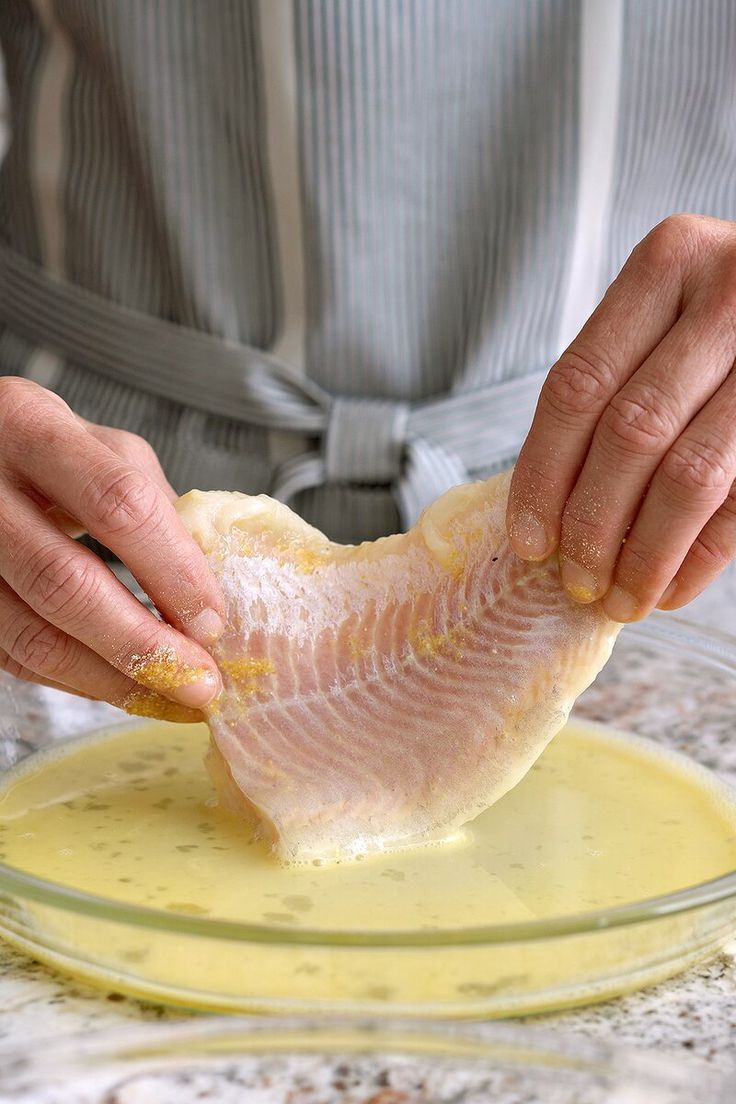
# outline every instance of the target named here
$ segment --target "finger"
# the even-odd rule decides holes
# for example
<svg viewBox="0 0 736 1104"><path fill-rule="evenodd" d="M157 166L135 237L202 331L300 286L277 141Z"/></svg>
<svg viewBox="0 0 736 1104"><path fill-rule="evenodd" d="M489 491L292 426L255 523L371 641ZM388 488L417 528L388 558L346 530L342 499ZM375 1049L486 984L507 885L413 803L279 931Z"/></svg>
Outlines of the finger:
<svg viewBox="0 0 736 1104"><path fill-rule="evenodd" d="M88 432L117 455L127 460L142 473L152 479L162 490L170 501L175 501L178 496L166 478L155 451L146 440L132 433L110 427L95 424L75 414L76 421ZM85 530L78 520L51 502L33 486L23 487L25 493L42 507L51 521L64 532L75 539L84 534Z"/></svg>
<svg viewBox="0 0 736 1104"><path fill-rule="evenodd" d="M105 701L138 716L150 716L164 721L197 722L204 720L200 710L187 709L151 690L137 686L89 650L47 623L27 606L0 579L0 669L16 678L93 701Z"/></svg>
<svg viewBox="0 0 736 1104"><path fill-rule="evenodd" d="M562 511L581 470L599 418L612 397L635 372L674 325L679 313L687 252L682 247L682 227L677 217L660 224L637 246L602 301L573 343L551 370L542 389L532 425L516 465L510 492L507 520L510 542L517 555L529 560L542 560L558 546Z"/></svg>
<svg viewBox="0 0 736 1104"><path fill-rule="evenodd" d="M704 527L726 501L736 474L736 438L732 429L736 421L736 375L732 374L672 446L657 469L645 499L617 562L613 586L603 600L604 611L615 620L624 622L642 618L657 604Z"/></svg>
<svg viewBox="0 0 736 1104"><path fill-rule="evenodd" d="M201 643L209 644L222 632L224 604L219 587L199 546L188 533L164 491L141 472L85 430L74 417L44 403L41 409L28 401L18 415L29 421L29 431L25 436L28 445L14 459L16 470L50 501L78 520L92 536L116 554L128 567L167 621Z"/></svg>
<svg viewBox="0 0 736 1104"><path fill-rule="evenodd" d="M658 607L664 610L676 610L686 605L706 589L736 557L736 484L732 484L728 498L701 531L691 547L677 573L658 603Z"/></svg>
<svg viewBox="0 0 736 1104"><path fill-rule="evenodd" d="M31 486L25 485L22 488L23 493L41 509L52 524L63 532L75 539L83 535L85 531L77 519L73 518L63 510L49 502L47 498Z"/></svg>
<svg viewBox="0 0 736 1104"><path fill-rule="evenodd" d="M77 419L95 438L108 447L117 455L127 460L159 486L168 499L173 503L178 498L177 493L167 480L156 454L150 444L142 438L129 432L91 423L77 415ZM49 505L45 512L51 521L66 534L76 539L85 533L85 528L79 521L57 506ZM37 495L42 500L45 496Z"/></svg>
<svg viewBox="0 0 736 1104"><path fill-rule="evenodd" d="M10 675L15 678L60 691L88 700L99 700L72 688L43 677L23 666L10 656L0 647L0 671Z"/></svg>
<svg viewBox="0 0 736 1104"><path fill-rule="evenodd" d="M45 620L27 605L4 581L0 579L0 646L18 666L57 684L65 685L82 694L115 703L122 701L135 689L135 683L107 663L98 655Z"/></svg>
<svg viewBox="0 0 736 1104"><path fill-rule="evenodd" d="M698 411L708 402L728 375L734 361L733 338L727 339L713 323L712 312L695 309L686 311L628 383L614 395L598 421L585 463L563 512L560 543L563 582L574 599L588 603L608 592L623 539L635 518L648 485L666 452Z"/></svg>
<svg viewBox="0 0 736 1104"><path fill-rule="evenodd" d="M4 581L0 579L0 650L5 658L4 669L15 676L96 700L105 701L131 712L168 719L202 720L201 713L174 704L149 689L143 688L108 664L95 653L46 621L25 604Z"/></svg>
<svg viewBox="0 0 736 1104"><path fill-rule="evenodd" d="M50 506L44 511L46 516L51 523L63 533L75 539L77 539L85 534L85 529L77 519L72 517L66 511L54 506Z"/></svg>
<svg viewBox="0 0 736 1104"><path fill-rule="evenodd" d="M88 422L77 415L78 421L99 441L120 457L127 460L140 471L154 481L164 492L170 501L174 501L178 496L166 477L155 450L145 439L133 433L111 427Z"/></svg>
<svg viewBox="0 0 736 1104"><path fill-rule="evenodd" d="M149 612L114 576L90 550L74 542L49 525L41 511L8 486L3 493L4 509L0 518L0 574L15 593L45 621L81 643L121 673L187 707L199 709L208 703L220 689L220 675L209 653Z"/></svg>
<svg viewBox="0 0 736 1104"><path fill-rule="evenodd" d="M136 687L126 699L120 702L109 703L123 709L131 715L180 723L201 723L206 719L200 711L188 709L175 704L152 691ZM0 649L0 669L15 678L38 685L46 687L90 701L104 701L104 699L85 694L69 686L49 680L22 666Z"/></svg>
<svg viewBox="0 0 736 1104"><path fill-rule="evenodd" d="M123 561L167 621L203 645L213 644L223 630L224 603L218 586L202 551L185 528L171 501L148 478L118 459L101 463L94 476L76 494L60 477L51 488L47 482L44 490L57 494L60 504L83 524L88 532Z"/></svg>
<svg viewBox="0 0 736 1104"><path fill-rule="evenodd" d="M138 687L118 706L133 716L155 719L176 723L205 723L205 717L201 711L180 705L149 689Z"/></svg>

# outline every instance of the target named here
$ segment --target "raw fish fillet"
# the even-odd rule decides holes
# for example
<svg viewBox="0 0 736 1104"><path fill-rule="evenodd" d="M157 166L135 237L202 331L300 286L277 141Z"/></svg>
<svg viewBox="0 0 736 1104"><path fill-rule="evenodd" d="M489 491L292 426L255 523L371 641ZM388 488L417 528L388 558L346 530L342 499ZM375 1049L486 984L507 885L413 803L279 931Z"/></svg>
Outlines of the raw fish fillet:
<svg viewBox="0 0 736 1104"><path fill-rule="evenodd" d="M412 531L358 546L336 545L281 504L263 495L191 491L178 501L180 515L209 558L227 601L227 630L212 652L223 674L224 691L207 712L213 738L208 763L222 802L253 819L283 862L341 859L443 839L497 800L521 779L566 720L574 701L605 664L620 626L606 618L599 603L585 606L573 603L561 588L555 556L541 564L525 564L509 550L504 521L510 475L451 490L426 510Z"/></svg>

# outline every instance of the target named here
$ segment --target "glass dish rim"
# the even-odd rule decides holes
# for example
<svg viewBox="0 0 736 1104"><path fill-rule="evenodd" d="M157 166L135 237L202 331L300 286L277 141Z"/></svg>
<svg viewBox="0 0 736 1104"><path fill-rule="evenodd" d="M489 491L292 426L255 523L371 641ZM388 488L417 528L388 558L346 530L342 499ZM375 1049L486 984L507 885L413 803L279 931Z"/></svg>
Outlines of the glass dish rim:
<svg viewBox="0 0 736 1104"><path fill-rule="evenodd" d="M523 1072L531 1068L597 1074L624 1071L642 1087L695 1087L694 1074L702 1088L730 1084L730 1068L708 1066L701 1057L639 1046L528 1023L492 1020L433 1020L402 1016L394 1018L349 1015L336 1019L327 1015L197 1016L171 1022L117 1024L89 1032L69 1049L69 1039L56 1035L37 1038L27 1045L0 1045L0 1061L13 1075L24 1060L36 1061L40 1044L45 1059L42 1066L34 1068L34 1087L42 1087L64 1075L103 1069L102 1063L151 1061L159 1063L155 1070L141 1069L141 1074L167 1073L181 1065L195 1067L203 1061L281 1055L355 1058L362 1055L385 1058L414 1057L426 1062L462 1061L464 1069L497 1061Z"/></svg>
<svg viewBox="0 0 736 1104"><path fill-rule="evenodd" d="M563 916L509 924L476 926L437 932L386 929L379 931L312 929L293 929L214 918L198 917L126 903L88 893L41 878L0 862L0 892L10 893L43 904L93 918L181 935L188 935L268 945L306 945L325 948L405 948L464 947L540 941L622 927L677 915L736 897L736 871L671 893L625 904ZM662 643L687 642L691 654L702 654L728 668L736 678L736 636L690 622L686 619L655 613L644 621L627 627L627 635Z"/></svg>

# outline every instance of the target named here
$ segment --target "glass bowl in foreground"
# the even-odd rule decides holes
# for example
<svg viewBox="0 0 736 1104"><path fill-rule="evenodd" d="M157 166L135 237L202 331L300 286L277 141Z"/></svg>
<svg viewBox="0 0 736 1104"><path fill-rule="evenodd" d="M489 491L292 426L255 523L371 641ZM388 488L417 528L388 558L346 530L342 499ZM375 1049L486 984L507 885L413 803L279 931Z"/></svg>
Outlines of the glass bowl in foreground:
<svg viewBox="0 0 736 1104"><path fill-rule="evenodd" d="M0 864L0 935L36 958L80 977L149 999L206 1010L300 1014L313 1013L408 1016L506 1016L572 1006L603 999L668 977L716 951L736 932L736 871L671 893L588 912L513 923L438 930L330 930L251 924L147 908L95 896ZM574 717L595 721L684 753L728 782L736 783L736 742L733 717L736 700L736 640L669 617L657 616L622 633L609 665L576 705ZM7 770L37 749L105 722L111 714L100 711L99 720L73 722L78 705L71 698L6 680L0 684L0 755Z"/></svg>
<svg viewBox="0 0 736 1104"><path fill-rule="evenodd" d="M404 1021L343 1021L217 1018L164 1025L149 1024L101 1032L80 1040L36 1039L26 1048L0 1053L0 1092L5 1100L26 1104L193 1104L207 1098L222 1104L292 1100L301 1104L526 1104L688 1104L731 1104L734 1070L712 1068L688 1055L645 1052L515 1025Z"/></svg>

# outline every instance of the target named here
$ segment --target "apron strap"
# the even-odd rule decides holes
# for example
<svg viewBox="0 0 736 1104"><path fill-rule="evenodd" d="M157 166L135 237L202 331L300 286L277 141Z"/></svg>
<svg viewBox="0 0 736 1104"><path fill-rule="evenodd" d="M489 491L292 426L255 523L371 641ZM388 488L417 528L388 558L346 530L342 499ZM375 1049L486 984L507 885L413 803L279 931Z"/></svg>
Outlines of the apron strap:
<svg viewBox="0 0 736 1104"><path fill-rule="evenodd" d="M155 395L211 413L266 428L311 435L321 439L321 449L289 460L277 470L270 493L287 502L299 491L331 482L391 485L405 526L412 525L423 508L450 487L468 480L469 472L491 468L515 456L529 427L545 372L538 372L473 391L450 393L414 403L334 396L262 350L209 335L119 305L88 290L56 278L21 255L0 244L0 320L21 337L91 371Z"/></svg>

